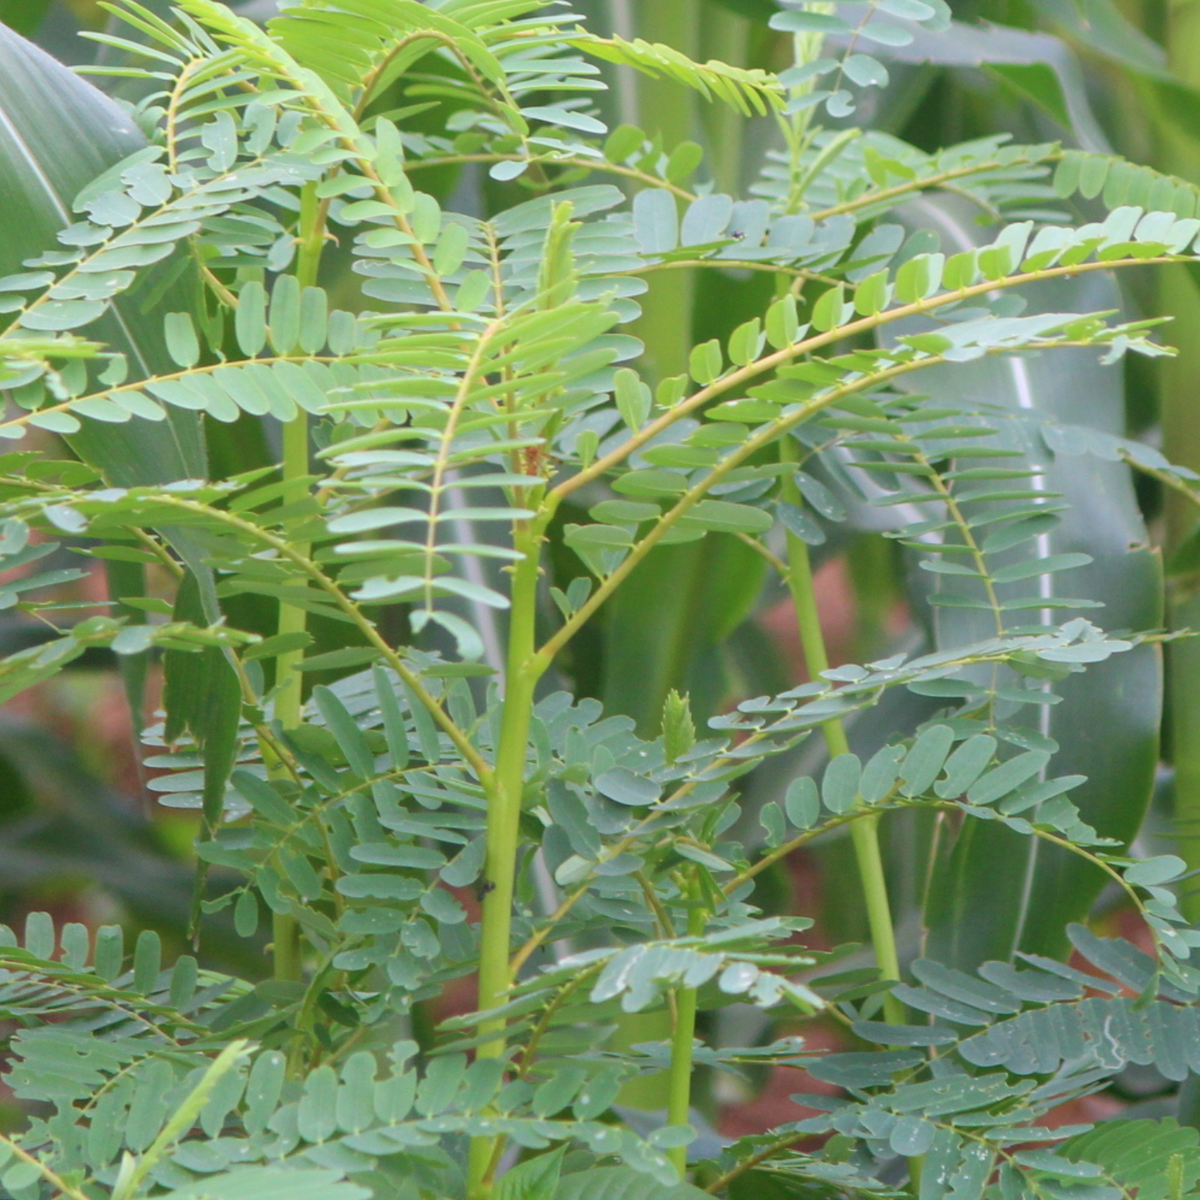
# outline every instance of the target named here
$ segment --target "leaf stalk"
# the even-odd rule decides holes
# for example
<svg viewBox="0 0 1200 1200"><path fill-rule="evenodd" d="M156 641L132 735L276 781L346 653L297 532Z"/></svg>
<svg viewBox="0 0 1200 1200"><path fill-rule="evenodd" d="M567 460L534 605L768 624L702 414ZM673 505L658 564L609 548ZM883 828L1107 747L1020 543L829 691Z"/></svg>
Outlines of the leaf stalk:
<svg viewBox="0 0 1200 1200"><path fill-rule="evenodd" d="M681 987L675 993L675 1015L668 1086L668 1102L667 1125L673 1128L689 1127L696 1019L698 1004L697 988L693 987ZM699 899L699 888L693 871L686 886L685 895L689 902L688 923L688 936L695 937L702 936L706 923L706 915ZM687 1145L670 1147L667 1154L683 1179L687 1168Z"/></svg>
<svg viewBox="0 0 1200 1200"><path fill-rule="evenodd" d="M296 275L301 289L315 285L324 241L323 209L318 200L315 182L309 182L301 190ZM276 659L274 715L284 731L297 728L301 724L303 678L300 670L304 654L302 646L282 652ZM276 980L298 982L303 977L298 923L292 914L273 913L273 973ZM309 432L307 411L299 409L295 417L284 424L282 440L282 476L285 483L307 476L309 471ZM303 607L280 602L278 632L282 637L306 632L307 614ZM307 557L309 546L297 546L300 553Z"/></svg>

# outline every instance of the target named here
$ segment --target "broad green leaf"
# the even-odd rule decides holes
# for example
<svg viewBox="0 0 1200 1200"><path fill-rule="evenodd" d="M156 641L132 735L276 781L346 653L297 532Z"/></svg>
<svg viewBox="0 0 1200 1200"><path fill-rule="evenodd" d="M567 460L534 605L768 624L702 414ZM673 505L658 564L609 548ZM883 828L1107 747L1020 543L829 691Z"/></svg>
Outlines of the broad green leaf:
<svg viewBox="0 0 1200 1200"><path fill-rule="evenodd" d="M336 694L326 687L316 687L313 692L313 698L330 731L336 739L352 770L361 778L370 778L375 772L375 760L367 745L363 732Z"/></svg>
<svg viewBox="0 0 1200 1200"><path fill-rule="evenodd" d="M884 746L867 762L863 768L859 789L863 800L868 804L878 803L890 793L898 778L903 757L903 747Z"/></svg>
<svg viewBox="0 0 1200 1200"><path fill-rule="evenodd" d="M1187 868L1187 864L1176 855L1160 855L1128 868L1124 873L1127 881L1140 886L1157 886L1178 878Z"/></svg>
<svg viewBox="0 0 1200 1200"><path fill-rule="evenodd" d="M748 617L758 595L763 575L763 559L731 535L716 533L690 544L655 547L606 605L604 622L605 652L598 666L603 682L602 698L608 710L631 715L646 735L656 733L667 693L672 689L689 694L698 727L717 709L725 687L714 650Z"/></svg>
<svg viewBox="0 0 1200 1200"><path fill-rule="evenodd" d="M302 290L300 306L298 343L301 350L309 354L318 354L326 344L328 329L328 300L324 290L317 287L307 287Z"/></svg>
<svg viewBox="0 0 1200 1200"><path fill-rule="evenodd" d="M1050 755L1043 751L1029 751L1009 759L980 777L967 791L967 799L973 804L989 804L1011 792L1044 769L1050 760Z"/></svg>
<svg viewBox="0 0 1200 1200"><path fill-rule="evenodd" d="M937 782L934 786L935 793L944 798L956 798L964 793L984 771L996 749L997 741L987 734L976 734L961 743L948 758L945 765L946 778Z"/></svg>
<svg viewBox="0 0 1200 1200"><path fill-rule="evenodd" d="M164 336L168 352L179 367L188 368L195 366L200 356L200 349L192 319L188 313L168 313L164 318Z"/></svg>
<svg viewBox="0 0 1200 1200"><path fill-rule="evenodd" d="M765 319L765 327L768 341L775 349L781 349L793 343L797 339L799 328L796 302L794 297L789 293L773 303L768 310Z"/></svg>
<svg viewBox="0 0 1200 1200"><path fill-rule="evenodd" d="M560 1177L565 1146L557 1150L533 1158L512 1168L498 1180L493 1193L496 1200L554 1200Z"/></svg>
<svg viewBox="0 0 1200 1200"><path fill-rule="evenodd" d="M1072 124L1060 78L1051 66L1041 63L993 63L987 67L988 73L1002 80L1022 98L1030 100L1065 128L1070 128Z"/></svg>
<svg viewBox="0 0 1200 1200"><path fill-rule="evenodd" d="M46 960L52 959L55 953L56 939L53 920L49 913L39 911L30 913L26 916L23 941L25 948L36 957Z"/></svg>
<svg viewBox="0 0 1200 1200"><path fill-rule="evenodd" d="M758 356L762 339L761 322L757 317L738 326L730 336L728 346L729 359L736 365L744 366L750 363Z"/></svg>
<svg viewBox="0 0 1200 1200"><path fill-rule="evenodd" d="M212 646L197 652L180 650L168 651L165 657L164 706L167 710L166 739L172 743L185 731L190 732L204 755L203 779L204 817L207 832L214 833L221 821L226 783L232 771L237 751L242 696L237 674L221 649ZM202 583L190 571L181 584L175 601L174 619L206 624Z"/></svg>
<svg viewBox="0 0 1200 1200"><path fill-rule="evenodd" d="M402 769L407 766L409 755L409 746L407 732L394 688L389 678L380 666L375 666L372 671L372 676L384 729L391 764L394 769Z"/></svg>
<svg viewBox="0 0 1200 1200"><path fill-rule="evenodd" d="M1000 598L1027 597L1030 607L1005 618L1013 624L1065 619L1038 613L1037 597L1084 596L1104 602L1102 622L1106 628L1153 628L1161 621L1160 576L1125 465L1088 455L1056 455L1036 447L1026 461L1036 472L1036 490L1061 494L1070 507L1029 539L992 541L988 561L1013 577L1034 573L1000 586ZM971 967L987 959L1007 959L1016 948L1056 955L1064 952L1063 928L1084 916L1103 882L1101 874L1081 861L995 823L968 822L934 876L926 911L929 955L956 966ZM1054 685L1063 702L1053 706L1026 706L1021 721L1033 736L1050 736L1060 747L1053 760L1054 775L1083 774L1088 781L1070 793L1084 820L1101 834L1127 842L1140 826L1154 777L1162 683L1158 652L1145 646ZM960 408L963 396L987 396L1017 412L1119 433L1125 421L1120 369L1100 365L1092 352L1063 350L1031 359L991 359L923 371L913 387L937 403ZM1093 311L1114 308L1120 303L1111 284L1094 276L1026 289L1031 311ZM984 608L938 607L934 629L940 647L962 645L994 634L994 616ZM959 252L990 235L977 230L962 206L947 201L929 211L945 250ZM1063 575L1037 575L1032 563L1065 555L1091 555L1092 562ZM979 584L939 574L937 594L973 600Z"/></svg>
<svg viewBox="0 0 1200 1200"><path fill-rule="evenodd" d="M455 273L463 264L469 245L467 229L459 223L451 223L446 225L439 238L433 256L433 266L438 275L449 275Z"/></svg>
<svg viewBox="0 0 1200 1200"><path fill-rule="evenodd" d="M682 523L699 525L707 529L728 533L761 533L770 528L773 522L770 514L760 509L727 501L707 499L699 502L690 508L682 519Z"/></svg>
<svg viewBox="0 0 1200 1200"><path fill-rule="evenodd" d="M699 197L688 208L682 220L680 234L681 244L687 246L708 244L719 240L726 229L733 214L733 202L730 196L718 193Z"/></svg>
<svg viewBox="0 0 1200 1200"><path fill-rule="evenodd" d="M37 32L39 25L44 19L51 6L52 0L0 0L0 21L8 25L24 36L31 37Z"/></svg>
<svg viewBox="0 0 1200 1200"><path fill-rule="evenodd" d="M855 311L864 316L875 315L886 307L890 299L891 288L888 282L888 273L886 269L869 276L859 284L855 290L853 300ZM814 325L818 319L814 309Z"/></svg>

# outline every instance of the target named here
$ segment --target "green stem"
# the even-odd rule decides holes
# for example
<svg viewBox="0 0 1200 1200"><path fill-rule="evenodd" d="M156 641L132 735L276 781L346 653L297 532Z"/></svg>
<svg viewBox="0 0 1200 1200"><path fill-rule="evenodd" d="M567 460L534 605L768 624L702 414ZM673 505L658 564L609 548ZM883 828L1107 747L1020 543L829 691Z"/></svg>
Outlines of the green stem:
<svg viewBox="0 0 1200 1200"><path fill-rule="evenodd" d="M302 967L299 942L299 928L295 917L290 914L274 913L272 919L272 954L273 976L277 981L298 982L302 980Z"/></svg>
<svg viewBox="0 0 1200 1200"><path fill-rule="evenodd" d="M668 1088L667 1123L669 1127L685 1127L689 1125L695 1032L697 1009L697 988L677 988L675 995L675 1014ZM699 891L693 874L685 893L690 904L688 915L688 935L699 938L704 932L706 917L699 900ZM678 1171L681 1179L685 1176L687 1164L687 1146L676 1146L667 1150L667 1155Z"/></svg>
<svg viewBox="0 0 1200 1200"><path fill-rule="evenodd" d="M870 815L854 821L850 828L867 914L869 930L878 966L884 979L897 981L901 978L894 930L878 837L879 815ZM816 679L830 667L820 622L808 548L804 541L787 531L788 584L794 603L801 642L810 679ZM831 758L850 753L849 744L841 719L834 718L821 725ZM799 505L803 502L792 474L784 474L780 495L787 504ZM888 1023L901 1024L904 1020L903 1005L889 993L884 999L884 1012ZM782 461L797 461L797 451L793 438L786 436L779 441Z"/></svg>
<svg viewBox="0 0 1200 1200"><path fill-rule="evenodd" d="M878 834L879 815L872 815L850 824L851 835L858 864L870 931L878 965L884 980L900 981L900 971ZM884 1010L887 1021L892 1024L902 1024L905 1019L904 1010L899 1000L889 994L885 997Z"/></svg>
<svg viewBox="0 0 1200 1200"><path fill-rule="evenodd" d="M513 572L504 704L494 780L488 799L484 880L485 893L482 906L477 1008L482 1012L504 1004L512 980L509 963L513 901L528 740L536 684L543 670L535 653L536 598L540 569L541 528L522 521L515 530L514 545L524 556ZM468 1195L474 1200L490 1196L492 1185L488 1173L493 1156L494 1138L476 1137L470 1147ZM477 1048L476 1058L501 1058L507 1051L503 1019L480 1022L480 1033L489 1038Z"/></svg>
<svg viewBox="0 0 1200 1200"><path fill-rule="evenodd" d="M316 192L316 183L305 184L301 192L296 273L301 288L315 285L324 241L322 211ZM296 729L301 722L303 680L300 667L304 656L302 647L279 654L276 660L275 716L284 730ZM275 979L296 982L303 977L297 920L291 914L274 913L273 918L273 971ZM282 477L284 481L302 478L309 473L309 434L307 413L301 408L295 418L283 425ZM307 614L303 607L280 603L278 633L285 635L305 633ZM308 555L308 546L299 546L300 553Z"/></svg>

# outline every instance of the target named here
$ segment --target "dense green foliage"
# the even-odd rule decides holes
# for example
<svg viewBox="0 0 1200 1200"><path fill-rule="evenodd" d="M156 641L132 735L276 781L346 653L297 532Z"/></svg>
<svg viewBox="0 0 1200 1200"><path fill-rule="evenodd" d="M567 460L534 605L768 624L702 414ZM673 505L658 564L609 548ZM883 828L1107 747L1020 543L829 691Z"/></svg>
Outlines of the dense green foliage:
<svg viewBox="0 0 1200 1200"><path fill-rule="evenodd" d="M226 919L248 941L270 920L273 979L241 979L185 956L164 965L160 939L30 916L20 936L1 930L0 1012L16 1023L8 1081L30 1118L0 1142L0 1186L10 1196L458 1200L685 1200L686 1196L1171 1197L1197 1194L1200 1134L1168 1117L1056 1128L1050 1113L1138 1065L1180 1084L1200 1070L1198 935L1176 907L1184 860L1131 855L1157 763L1161 578L1133 490L1135 472L1195 505L1197 475L1123 433L1119 370L1125 356L1166 356L1153 321L1124 319L1113 274L1196 261L1200 190L1107 155L992 137L933 151L837 124L888 72L859 42L899 45L947 25L940 0L878 0L846 18L817 3L774 14L796 58L783 74L697 61L666 45L593 33L571 12L534 0L345 0L289 6L262 27L216 0L182 0L166 15L125 0L105 70L129 88L122 108L0 29L0 142L15 225L0 238L0 382L9 395L0 470L0 596L50 625L53 635L0 661L0 697L11 698L101 647L115 654L139 710L149 661L165 662L164 721L144 732L159 793L199 812L196 930ZM812 680L721 709L655 685L651 720L571 690L572 648L665 562L663 547L711 549L696 576L771 573L790 594ZM813 557L848 525L882 533L907 560L931 643L863 664L830 667L815 604ZM744 200L707 182L697 148L598 118L604 63L773 124L776 138ZM805 948L811 914L785 911L765 884L788 854L845 831L855 857L872 947ZM815 1114L735 1142L696 1137L710 1074L796 1067L841 1092L805 1097ZM925 837L924 956L897 945L880 836L901 828ZM703 279L763 283L730 330L671 343L671 307ZM42 595L86 572L34 567L67 538L107 565L114 606L87 617ZM1081 925L1106 885L1141 916L1152 954ZM852 1048L824 1054L787 1030L832 1021ZM463 165L479 172L476 188L422 190L422 180ZM1059 371L1087 381L1087 407L1051 400ZM471 1010L448 1017L435 1005L461 980L475 981ZM715 1033L729 1013L752 1018L744 1045ZM788 778L768 801L752 783L776 763ZM82 149L71 162L52 148L69 124ZM638 1083L655 1095L656 1119L632 1111ZM267 449L249 464L238 439Z"/></svg>

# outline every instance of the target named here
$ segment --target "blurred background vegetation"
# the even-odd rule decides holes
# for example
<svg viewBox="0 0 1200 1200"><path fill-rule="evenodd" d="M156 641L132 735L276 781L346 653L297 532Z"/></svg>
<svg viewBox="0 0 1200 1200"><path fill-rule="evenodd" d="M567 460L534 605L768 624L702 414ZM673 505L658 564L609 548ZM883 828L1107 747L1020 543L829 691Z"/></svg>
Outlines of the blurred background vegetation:
<svg viewBox="0 0 1200 1200"><path fill-rule="evenodd" d="M869 91L849 121L902 138L925 150L995 134L1121 154L1200 184L1200 0L957 0L954 28L903 47L873 47L889 64L889 83ZM181 946L191 900L193 815L161 805L137 733L152 720L159 670L152 666L145 684L120 678L111 659L98 654L0 708L0 921L15 924L32 908L88 923L126 919ZM750 695L781 690L805 676L789 598L760 556L731 534L701 540L657 549L572 648L563 681L655 731L668 690L688 692L700 720ZM1166 704L1157 667L1121 679L1119 764L1100 763L1095 712L1076 704L1053 732L1086 774L1101 767L1111 828L1134 834L1152 785L1154 797L1143 839L1174 841L1191 866L1200 868L1200 639L1175 643L1168 652ZM813 548L825 629L835 663L917 651L932 639L903 552L863 505ZM1200 470L1200 277L1183 267L1128 282L1121 301L1133 316L1171 315L1165 340L1194 351L1175 359L1125 358L1124 431L1163 446L1174 461ZM615 68L600 104L610 128L634 124L669 145L692 142L694 149L676 153L679 175L745 193L780 135L770 119L748 120L668 83L635 79ZM791 35L770 29L774 0L579 0L575 6L596 29L665 42L694 56L782 70L792 61ZM687 346L728 332L765 306L770 274L675 272L659 275L639 330L652 371L662 377L684 371ZM1125 576L1092 580L1103 595L1109 583L1128 624L1200 628L1200 546L1190 517L1140 481L1137 501L1166 568L1166 611L1154 570L1138 585ZM833 943L863 933L853 888L821 886L853 870L848 842L830 840L770 879L759 901L819 914L818 930ZM0 19L64 62L85 67L107 51L78 32L104 29L109 18L97 0L0 0ZM933 831L915 823L893 826L888 846L895 909L915 951ZM421 187L482 214L518 196L522 183L498 183L471 164L425 171ZM245 469L267 460L262 426L247 419L210 430L210 454L223 470ZM899 692L856 726L853 740L868 753L893 730L910 731L935 705ZM746 782L747 809L762 806L799 770L820 769L816 743L785 765L773 764ZM206 929L203 953L214 964L254 972L255 947L226 933L218 917ZM1041 380L1057 410L1087 421L1095 381L1084 375ZM0 651L7 653L38 638L36 623L16 609L0 613ZM987 888L1008 865L994 846L972 860ZM329 281L343 307L354 304L357 284L348 270ZM269 607L236 615L243 628L269 628L274 617ZM245 0L231 5L247 16L270 17L275 0ZM107 587L102 569L90 581L92 599ZM69 541L58 553L66 566L79 562ZM1063 879L1046 884L1051 898L1074 885ZM1200 920L1200 887L1184 909ZM127 696L141 697L142 712L132 713ZM1114 905L1100 919L1122 921ZM167 0L144 0L165 14ZM121 97L121 81L102 84Z"/></svg>

